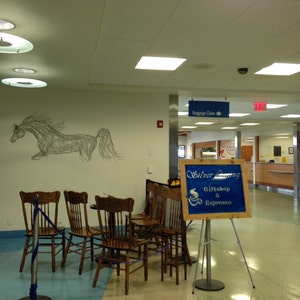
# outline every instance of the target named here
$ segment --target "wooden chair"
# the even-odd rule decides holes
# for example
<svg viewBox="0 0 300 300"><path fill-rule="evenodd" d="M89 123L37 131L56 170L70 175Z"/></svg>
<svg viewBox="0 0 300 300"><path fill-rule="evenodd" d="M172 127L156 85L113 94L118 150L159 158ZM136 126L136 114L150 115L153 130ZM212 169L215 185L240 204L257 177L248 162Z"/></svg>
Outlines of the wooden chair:
<svg viewBox="0 0 300 300"><path fill-rule="evenodd" d="M132 220L143 219L151 218L151 215L153 206L153 202L155 195L154 190L155 192L155 187L159 184L156 182L152 181L149 179L147 179L146 182L145 202L145 204L144 210L142 213L134 214L132 216Z"/></svg>
<svg viewBox="0 0 300 300"><path fill-rule="evenodd" d="M64 255L65 243L65 239L64 237L65 227L57 227L58 223L58 207L60 196L60 191L48 192L39 191L31 192L26 192L22 191L19 193L21 200L23 213L25 224L25 233L26 239L20 266L19 271L22 272L24 267L26 256L32 252L33 230L34 202L35 197L38 196L38 206L47 216L51 221L55 227L45 218L40 211L38 215L38 232L39 244L38 253L51 253L52 263L52 272L55 272L56 266L55 257L60 251ZM50 250L40 250L40 247L50 247Z"/></svg>
<svg viewBox="0 0 300 300"><path fill-rule="evenodd" d="M117 275L120 275L120 270L125 271L125 294L128 295L129 287L129 278L130 274L142 268L144 269L144 280L148 281L148 258L147 245L148 241L144 239L135 239L132 233L131 218L134 202L133 198L123 199L112 197L105 197L95 196L98 218L102 237L102 241L101 245L102 249L101 253L98 259L98 263L93 282L93 287L96 286L101 268L106 267L115 268L117 271ZM128 226L126 226L126 215L127 217Z"/></svg>
<svg viewBox="0 0 300 300"><path fill-rule="evenodd" d="M65 189L64 194L66 206L70 227L69 235L69 239L66 248L66 250L61 263L61 267L64 267L67 257L68 253L76 253L80 255L79 274L80 276L82 274L83 266L85 259L90 258L94 261L94 250L99 248L99 243L95 244L95 240L100 237L100 230L97 228L89 226L87 208L88 196L89 195L85 192L66 191ZM73 237L77 238L76 243Z"/></svg>
<svg viewBox="0 0 300 300"><path fill-rule="evenodd" d="M165 200L165 212L164 217L160 231L161 236L162 240L161 265L161 281L165 280L164 279L164 275L168 265L170 268L170 276L172 276L172 269L175 268L176 270L176 284L179 285L179 266L183 264L184 266L184 279L187 280L187 264L192 264L188 249L186 231L186 224L183 218L182 205L181 192L181 188L171 188L164 186L161 192L162 196Z"/></svg>
<svg viewBox="0 0 300 300"><path fill-rule="evenodd" d="M152 197L151 206L149 211L149 215L147 215L143 218L133 218L132 223L135 236L136 234L140 238L148 239L149 243L148 249L156 251L161 248L160 239L160 234L158 238L157 233L161 226L164 214L165 205L165 201L162 196L161 191L164 185L165 184L152 183L151 190L152 188Z"/></svg>

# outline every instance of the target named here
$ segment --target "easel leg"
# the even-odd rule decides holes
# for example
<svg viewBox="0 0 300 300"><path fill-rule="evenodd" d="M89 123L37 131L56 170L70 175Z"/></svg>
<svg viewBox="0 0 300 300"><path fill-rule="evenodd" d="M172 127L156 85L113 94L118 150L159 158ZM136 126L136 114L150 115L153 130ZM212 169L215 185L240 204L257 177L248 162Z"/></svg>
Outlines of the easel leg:
<svg viewBox="0 0 300 300"><path fill-rule="evenodd" d="M255 288L254 282L253 281L252 276L250 272L250 269L249 269L247 261L242 248L239 237L238 236L237 231L235 225L233 221L233 219L230 219L236 236L237 240L239 246L245 263L250 279L252 283L253 288Z"/></svg>
<svg viewBox="0 0 300 300"><path fill-rule="evenodd" d="M194 276L193 285L192 293L194 294L196 279L197 274L198 270L200 255L200 251L202 243L203 229L204 224L204 220L202 220L200 234L199 242L198 247L198 252L197 256L196 267Z"/></svg>

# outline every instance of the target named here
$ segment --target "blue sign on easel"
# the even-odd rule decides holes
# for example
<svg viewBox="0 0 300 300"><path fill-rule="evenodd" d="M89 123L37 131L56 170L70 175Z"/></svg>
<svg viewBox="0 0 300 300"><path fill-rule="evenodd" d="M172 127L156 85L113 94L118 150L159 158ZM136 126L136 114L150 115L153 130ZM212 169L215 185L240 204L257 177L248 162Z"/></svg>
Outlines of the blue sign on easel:
<svg viewBox="0 0 300 300"><path fill-rule="evenodd" d="M248 184L245 171L244 160L195 160L186 159L180 161L181 183L183 202L183 210L185 220L203 219L230 218L251 217L248 190Z"/></svg>

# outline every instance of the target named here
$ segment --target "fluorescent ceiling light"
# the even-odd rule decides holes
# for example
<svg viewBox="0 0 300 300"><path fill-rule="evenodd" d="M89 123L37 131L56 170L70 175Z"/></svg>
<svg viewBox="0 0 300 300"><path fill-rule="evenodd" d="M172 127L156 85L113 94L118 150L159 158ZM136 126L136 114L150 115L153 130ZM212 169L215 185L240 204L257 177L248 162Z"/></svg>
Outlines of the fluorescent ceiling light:
<svg viewBox="0 0 300 300"><path fill-rule="evenodd" d="M180 128L187 129L193 129L198 127L196 126L183 126Z"/></svg>
<svg viewBox="0 0 300 300"><path fill-rule="evenodd" d="M223 127L220 129L229 130L237 129L239 127L234 127L226 126L228 127Z"/></svg>
<svg viewBox="0 0 300 300"><path fill-rule="evenodd" d="M267 67L262 69L255 73L255 74L262 75L276 75L287 76L292 75L299 72L300 70L300 64L284 63L273 63L273 64Z"/></svg>
<svg viewBox="0 0 300 300"><path fill-rule="evenodd" d="M173 71L177 69L186 59L182 58L160 57L157 57L143 56L138 63L135 68L135 69L154 70L164 70Z"/></svg>
<svg viewBox="0 0 300 300"><path fill-rule="evenodd" d="M298 114L290 114L281 116L279 117L283 118L300 118L300 115Z"/></svg>
<svg viewBox="0 0 300 300"><path fill-rule="evenodd" d="M213 122L198 122L194 124L201 125L210 125L215 123Z"/></svg>
<svg viewBox="0 0 300 300"><path fill-rule="evenodd" d="M2 80L2 83L7 85L15 87L30 88L41 88L47 86L47 83L44 82L39 80L24 78L7 78Z"/></svg>
<svg viewBox="0 0 300 300"><path fill-rule="evenodd" d="M267 109L274 109L284 107L288 105L284 104L267 104Z"/></svg>
<svg viewBox="0 0 300 300"><path fill-rule="evenodd" d="M183 116L188 115L188 112L178 112L178 115Z"/></svg>
<svg viewBox="0 0 300 300"><path fill-rule="evenodd" d="M5 33L0 33L0 53L22 53L32 51L33 47L32 43L23 38L13 35Z"/></svg>
<svg viewBox="0 0 300 300"><path fill-rule="evenodd" d="M286 136L279 136L274 138L278 139L288 139L290 137Z"/></svg>
<svg viewBox="0 0 300 300"><path fill-rule="evenodd" d="M243 117L251 114L249 113L231 113L230 112L229 117Z"/></svg>
<svg viewBox="0 0 300 300"><path fill-rule="evenodd" d="M244 123L239 125L246 126L255 126L261 124L259 123Z"/></svg>

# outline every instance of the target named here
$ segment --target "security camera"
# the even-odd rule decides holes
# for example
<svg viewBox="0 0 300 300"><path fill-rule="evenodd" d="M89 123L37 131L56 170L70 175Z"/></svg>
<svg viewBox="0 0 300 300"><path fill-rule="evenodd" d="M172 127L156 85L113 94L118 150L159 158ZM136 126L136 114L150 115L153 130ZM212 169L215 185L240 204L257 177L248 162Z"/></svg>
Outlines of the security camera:
<svg viewBox="0 0 300 300"><path fill-rule="evenodd" d="M244 67L240 68L237 69L238 73L243 75L248 73L248 68Z"/></svg>

